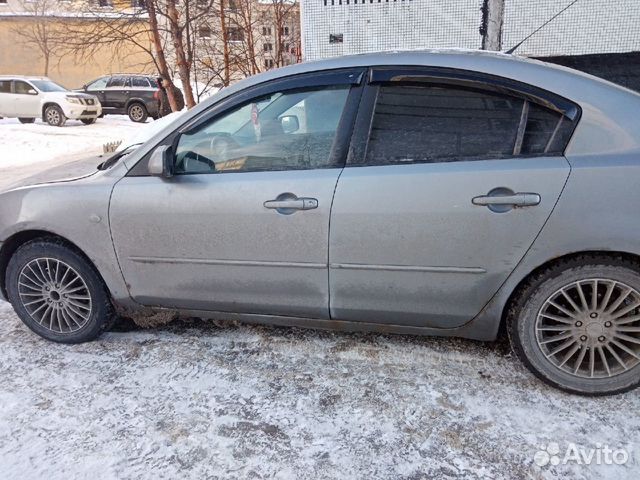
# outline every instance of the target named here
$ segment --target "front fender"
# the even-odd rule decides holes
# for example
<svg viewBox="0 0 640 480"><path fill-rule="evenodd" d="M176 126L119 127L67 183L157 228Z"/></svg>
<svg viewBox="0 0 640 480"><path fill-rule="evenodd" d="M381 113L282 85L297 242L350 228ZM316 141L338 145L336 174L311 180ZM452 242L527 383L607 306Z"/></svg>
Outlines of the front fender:
<svg viewBox="0 0 640 480"><path fill-rule="evenodd" d="M73 244L87 256L101 275L113 297L119 303L128 303L129 295L113 248L109 226L108 211L111 192L115 181L125 173L126 167L122 164L114 167L114 171L106 172L69 182L49 183L19 188L0 194L0 241L5 243L17 234L33 231L43 231L59 236Z"/></svg>

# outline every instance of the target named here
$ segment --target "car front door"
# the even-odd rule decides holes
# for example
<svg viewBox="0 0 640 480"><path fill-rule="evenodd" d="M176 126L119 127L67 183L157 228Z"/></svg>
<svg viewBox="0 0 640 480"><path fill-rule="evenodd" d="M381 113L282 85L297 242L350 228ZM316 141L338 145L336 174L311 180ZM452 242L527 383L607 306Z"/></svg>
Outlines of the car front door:
<svg viewBox="0 0 640 480"><path fill-rule="evenodd" d="M37 118L41 116L41 108L40 99L37 90L30 84L24 81L18 80L14 80L14 113L16 117Z"/></svg>
<svg viewBox="0 0 640 480"><path fill-rule="evenodd" d="M555 206L570 172L569 164L562 155L578 115L578 108L565 100L533 88L505 80L470 78L468 72L375 69L364 95L356 136L365 139L353 149L337 186L331 220L330 243L330 290L331 318L451 329L467 322L480 312L531 246Z"/></svg>
<svg viewBox="0 0 640 480"><path fill-rule="evenodd" d="M172 178L149 176L142 162L115 185L111 201L110 221L115 249L132 298L142 304L173 308L328 318L328 244L330 212L336 183L343 166L361 88L358 84L363 72L350 70L278 80L237 94L166 140L166 145L171 145L175 172Z"/></svg>
<svg viewBox="0 0 640 480"><path fill-rule="evenodd" d="M109 107L105 107L106 100L105 93L109 77L102 77L88 84L84 89L84 91L95 96L96 96L104 108L109 109Z"/></svg>

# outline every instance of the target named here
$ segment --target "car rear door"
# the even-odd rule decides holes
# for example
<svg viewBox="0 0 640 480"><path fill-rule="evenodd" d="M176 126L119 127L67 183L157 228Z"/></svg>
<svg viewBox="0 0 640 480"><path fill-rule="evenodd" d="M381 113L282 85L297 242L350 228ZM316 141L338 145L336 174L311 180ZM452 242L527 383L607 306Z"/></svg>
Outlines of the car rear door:
<svg viewBox="0 0 640 480"><path fill-rule="evenodd" d="M117 113L124 113L127 100L129 95L130 79L128 76L117 75L110 78L104 93L105 99L105 105L107 105L109 109Z"/></svg>
<svg viewBox="0 0 640 480"><path fill-rule="evenodd" d="M331 218L330 245L330 293L332 318L361 321L444 328L458 327L477 315L522 258L552 212L571 170L562 154L580 112L575 105L549 93L510 81L461 72L411 68L397 69L373 69L363 99L352 151L337 186Z"/></svg>
<svg viewBox="0 0 640 480"><path fill-rule="evenodd" d="M143 304L174 308L328 318L328 244L330 211L337 180L343 168L361 87L362 70L341 70L276 80L235 95L163 142L173 148L176 171L172 178L150 177L143 161L115 186L110 205L110 221L115 249L132 298Z"/></svg>
<svg viewBox="0 0 640 480"><path fill-rule="evenodd" d="M14 112L14 96L12 92L12 79L0 79L0 116L13 116Z"/></svg>

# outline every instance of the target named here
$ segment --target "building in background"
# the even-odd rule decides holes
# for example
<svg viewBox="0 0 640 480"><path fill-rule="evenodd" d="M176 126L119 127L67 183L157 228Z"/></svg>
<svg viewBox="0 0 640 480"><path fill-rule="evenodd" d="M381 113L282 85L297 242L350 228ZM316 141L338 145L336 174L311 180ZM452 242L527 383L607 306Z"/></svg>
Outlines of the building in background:
<svg viewBox="0 0 640 480"><path fill-rule="evenodd" d="M640 90L640 0L459 0L454 2L449 0L301 0L302 44L304 60L313 60L342 55L395 49L456 48L482 48L488 31L496 25L488 25L489 12L498 12L498 49L507 51L541 28L515 50L517 54L544 58L590 72Z"/></svg>
<svg viewBox="0 0 640 480"><path fill-rule="evenodd" d="M12 48L0 48L0 74L47 75L67 86L76 87L105 74L120 73L159 73L162 61L166 62L168 75L175 79L179 76L181 58L188 64L190 81L196 98L246 76L301 61L299 4L292 0L0 0L0 45ZM173 30L169 20L174 13L176 20ZM177 30L180 37L179 47L174 38ZM162 51L162 60L158 54L158 45Z"/></svg>
<svg viewBox="0 0 640 480"><path fill-rule="evenodd" d="M146 52L152 48L146 33L146 19L139 13L141 9L136 2L121 0L97 0L91 3L91 8L86 8L87 2L76 0L0 0L0 74L46 75L70 88L78 87L91 80L105 74L119 72L133 73L153 71L153 63ZM70 30L77 32L91 31L97 22L101 22L111 15L114 23L121 22L123 28L133 33L141 32L140 43L145 49L132 43L116 51L108 45L93 48L90 54L82 57L70 54L63 48L64 32Z"/></svg>

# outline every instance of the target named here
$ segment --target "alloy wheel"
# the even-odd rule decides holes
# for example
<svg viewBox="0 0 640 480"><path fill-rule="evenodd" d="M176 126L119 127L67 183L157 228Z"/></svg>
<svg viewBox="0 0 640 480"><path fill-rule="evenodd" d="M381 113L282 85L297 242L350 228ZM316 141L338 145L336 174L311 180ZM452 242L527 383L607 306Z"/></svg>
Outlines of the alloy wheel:
<svg viewBox="0 0 640 480"><path fill-rule="evenodd" d="M133 105L130 109L130 114L133 120L135 121L139 121L143 118L144 114L143 108L141 106L137 105Z"/></svg>
<svg viewBox="0 0 640 480"><path fill-rule="evenodd" d="M547 298L537 315L535 327L537 345L548 360L557 368L576 377L585 378L609 378L625 372L640 363L640 292L623 282L602 278L591 278L570 283L559 289Z"/></svg>
<svg viewBox="0 0 640 480"><path fill-rule="evenodd" d="M76 270L63 261L52 258L37 258L26 264L20 272L18 279L18 292L23 306L32 319L45 328L56 333L71 333L80 329L89 321L92 310L92 298L86 283Z"/></svg>

